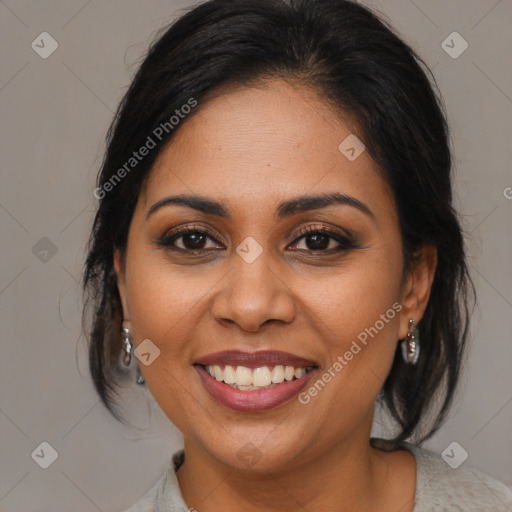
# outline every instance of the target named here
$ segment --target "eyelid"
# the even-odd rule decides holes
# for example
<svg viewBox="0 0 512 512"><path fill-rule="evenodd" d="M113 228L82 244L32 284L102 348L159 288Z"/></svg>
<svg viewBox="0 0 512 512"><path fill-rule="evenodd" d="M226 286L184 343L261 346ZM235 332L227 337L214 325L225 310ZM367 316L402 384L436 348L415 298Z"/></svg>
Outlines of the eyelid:
<svg viewBox="0 0 512 512"><path fill-rule="evenodd" d="M222 243L226 245L222 237L215 233L209 228L205 226L201 225L185 224L187 225L181 225L165 232L160 238L159 236L159 241L164 241L170 239L172 236L177 235L181 236L186 235L189 231L194 232L199 232L207 234L213 240L218 243Z"/></svg>
<svg viewBox="0 0 512 512"><path fill-rule="evenodd" d="M299 230L299 232L294 241L303 237L308 234L313 233L319 232L324 233L329 236L336 238L343 238L347 241L351 243L355 243L355 238L350 233L345 230L341 228L334 228L319 224L304 227Z"/></svg>

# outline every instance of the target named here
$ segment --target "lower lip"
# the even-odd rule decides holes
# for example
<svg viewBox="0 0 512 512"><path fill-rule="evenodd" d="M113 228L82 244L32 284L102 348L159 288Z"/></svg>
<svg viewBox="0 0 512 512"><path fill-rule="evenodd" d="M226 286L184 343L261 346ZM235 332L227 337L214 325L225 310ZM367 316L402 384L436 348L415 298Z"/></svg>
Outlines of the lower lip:
<svg viewBox="0 0 512 512"><path fill-rule="evenodd" d="M203 367L199 365L195 365L194 367L200 376L205 387L210 394L221 404L237 411L249 412L262 411L274 408L288 401L299 394L316 372L316 369L311 370L304 376L298 379L290 381L285 381L270 389L244 391L235 389L222 382L211 377Z"/></svg>

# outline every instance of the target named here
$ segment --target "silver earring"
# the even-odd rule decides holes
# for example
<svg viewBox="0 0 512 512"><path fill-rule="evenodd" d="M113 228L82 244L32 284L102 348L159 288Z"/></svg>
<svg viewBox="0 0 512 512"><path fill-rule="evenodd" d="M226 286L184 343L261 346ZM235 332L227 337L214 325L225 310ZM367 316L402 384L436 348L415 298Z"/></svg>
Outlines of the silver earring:
<svg viewBox="0 0 512 512"><path fill-rule="evenodd" d="M136 381L138 385L143 385L145 384L145 380L140 371L140 367L137 367L137 377Z"/></svg>
<svg viewBox="0 0 512 512"><path fill-rule="evenodd" d="M402 341L401 345L402 353L403 358L406 363L414 365L417 363L419 357L420 349L418 330L416 322L414 319L409 319L409 331L406 338Z"/></svg>
<svg viewBox="0 0 512 512"><path fill-rule="evenodd" d="M123 338L122 349L124 353L123 356L123 364L127 367L129 367L131 363L131 355L133 348L133 343L131 337L130 330L123 321L123 329L122 327Z"/></svg>
<svg viewBox="0 0 512 512"><path fill-rule="evenodd" d="M123 329L122 327L123 339L122 347L123 355L123 364L127 367L129 367L131 363L131 356L133 349L133 343L130 330L123 321ZM137 375L136 380L137 384L141 385L145 385L145 380L141 373L139 365L137 368Z"/></svg>

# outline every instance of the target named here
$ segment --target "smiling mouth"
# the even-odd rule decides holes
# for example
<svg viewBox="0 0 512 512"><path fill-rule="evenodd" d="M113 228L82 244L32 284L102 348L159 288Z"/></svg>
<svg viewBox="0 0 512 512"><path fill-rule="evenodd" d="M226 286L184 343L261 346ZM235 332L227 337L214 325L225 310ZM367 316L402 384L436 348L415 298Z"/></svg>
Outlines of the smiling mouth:
<svg viewBox="0 0 512 512"><path fill-rule="evenodd" d="M244 391L253 391L271 389L280 386L280 384L301 379L311 371L317 368L317 366L311 366L305 367L285 365L265 366L250 368L245 366L223 365L203 365L199 364L211 378L228 386L233 389Z"/></svg>

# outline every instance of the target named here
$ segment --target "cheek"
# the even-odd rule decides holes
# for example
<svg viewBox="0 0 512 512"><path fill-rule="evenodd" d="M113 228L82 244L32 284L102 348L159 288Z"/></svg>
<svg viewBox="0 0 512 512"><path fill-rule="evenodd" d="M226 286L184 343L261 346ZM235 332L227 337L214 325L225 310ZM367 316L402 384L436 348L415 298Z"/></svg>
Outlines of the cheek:
<svg viewBox="0 0 512 512"><path fill-rule="evenodd" d="M399 302L402 267L400 257L385 257L385 251L375 249L367 252L357 263L340 272L333 273L329 280L329 287L322 287L317 294L309 295L308 308L315 312L316 328L320 330L320 337L325 340L330 359L328 363L330 376L326 374L326 379L338 383L333 386L329 385L332 392L332 400L338 403L349 402L357 409L374 400L384 382L393 360L397 341L400 313L402 307Z"/></svg>
<svg viewBox="0 0 512 512"><path fill-rule="evenodd" d="M196 401L192 399L193 390L189 386L191 375L190 361L193 356L193 332L199 322L198 317L206 299L205 293L214 286L216 280L208 278L208 272L203 272L201 277L190 270L179 271L176 267L162 261L161 257L156 262L156 252L132 251L126 271L127 291L129 295L129 311L135 345L139 345L145 339L151 340L160 350L158 357L148 366L138 363L150 392L165 413L181 432L187 433L190 429L191 418L198 414Z"/></svg>
<svg viewBox="0 0 512 512"><path fill-rule="evenodd" d="M328 277L307 292L309 307L314 310L315 315L327 329L326 336L331 339L335 336L345 342L350 339L355 339L359 334L379 321L378 326L379 330L387 330L389 325L393 324L397 321L396 308L392 309L393 304L400 298L400 283L402 267L399 258L386 258L382 251L376 249L372 249L367 252L359 254L356 261L345 268L330 272ZM381 315L385 315L390 321L382 325ZM334 340L333 346L338 346ZM392 308L388 315L385 313Z"/></svg>
<svg viewBox="0 0 512 512"><path fill-rule="evenodd" d="M399 257L385 257L383 249L375 247L366 252L350 265L331 273L330 277L317 281L317 287L311 287L304 304L305 315L309 313L317 337L323 344L321 348L325 354L326 364L299 396L300 410L298 422L304 421L315 434L316 442L326 449L332 443L357 428L365 432L367 418L372 414L377 396L382 387L394 357L401 306L399 302L399 286L402 268Z"/></svg>
<svg viewBox="0 0 512 512"><path fill-rule="evenodd" d="M204 308L204 301L208 299L208 290L212 290L217 280L209 272L185 267L180 269L163 260L156 251L139 250L132 253L127 267L126 280L129 299L129 311L133 334L136 345L144 339L150 339L160 350L160 355L151 366L141 369L148 378L157 371L172 370L173 375L178 375L185 370L189 370L189 362L192 356L191 333L199 321L199 316Z"/></svg>

